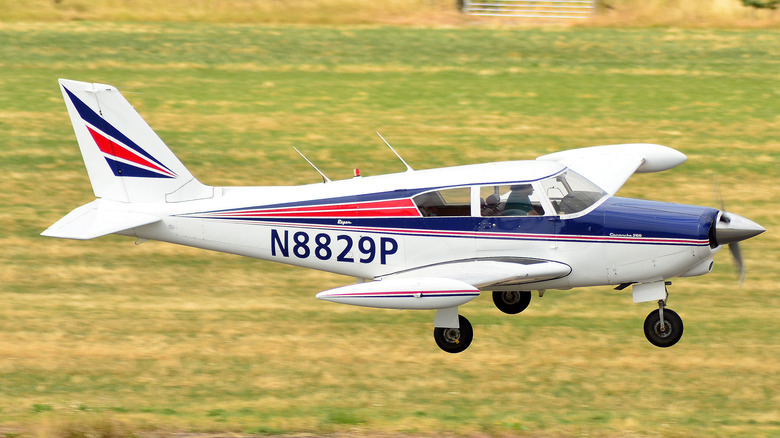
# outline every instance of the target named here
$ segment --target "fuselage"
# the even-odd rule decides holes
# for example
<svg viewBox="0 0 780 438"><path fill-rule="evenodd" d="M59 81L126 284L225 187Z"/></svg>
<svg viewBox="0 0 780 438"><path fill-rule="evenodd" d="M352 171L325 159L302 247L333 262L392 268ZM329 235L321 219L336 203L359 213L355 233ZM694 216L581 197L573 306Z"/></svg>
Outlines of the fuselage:
<svg viewBox="0 0 780 438"><path fill-rule="evenodd" d="M529 285L528 289L567 289L571 287L653 281L683 275L699 275L709 271L716 248L711 247L711 232L718 214L717 209L607 196L592 196L589 206L572 214L552 200L556 189L545 183L569 171L560 163L532 161L496 163L410 172L292 187L247 187L215 188L214 198L176 203L133 204L134 210L164 216L162 222L134 229L126 234L263 259L367 279L373 279L410 269L456 260L522 258L557 261L571 266L570 275ZM522 215L487 215L483 194L490 190L527 184L537 188L536 212ZM441 199L456 195L463 199L448 206L424 206L432 193ZM490 289L518 289L512 285Z"/></svg>

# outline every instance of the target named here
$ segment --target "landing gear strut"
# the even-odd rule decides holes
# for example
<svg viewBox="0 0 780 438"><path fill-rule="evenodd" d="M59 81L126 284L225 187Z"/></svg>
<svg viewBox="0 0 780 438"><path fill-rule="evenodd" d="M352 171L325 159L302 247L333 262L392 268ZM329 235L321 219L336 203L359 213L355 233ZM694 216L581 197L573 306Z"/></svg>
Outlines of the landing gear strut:
<svg viewBox="0 0 780 438"><path fill-rule="evenodd" d="M677 313L670 309L666 309L666 300L658 300L659 309L650 313L647 317L644 323L644 332L646 337L653 345L664 348L669 347L677 343L680 339L683 333L683 324L682 320Z"/></svg>
<svg viewBox="0 0 780 438"><path fill-rule="evenodd" d="M437 344L443 351L450 353L458 353L463 351L471 344L473 337L473 330L469 321L463 315L458 315L459 328L436 327L434 330L434 337Z"/></svg>
<svg viewBox="0 0 780 438"><path fill-rule="evenodd" d="M498 309L507 314L516 314L521 312L527 308L530 303L531 297L531 291L494 291L492 295L494 303Z"/></svg>

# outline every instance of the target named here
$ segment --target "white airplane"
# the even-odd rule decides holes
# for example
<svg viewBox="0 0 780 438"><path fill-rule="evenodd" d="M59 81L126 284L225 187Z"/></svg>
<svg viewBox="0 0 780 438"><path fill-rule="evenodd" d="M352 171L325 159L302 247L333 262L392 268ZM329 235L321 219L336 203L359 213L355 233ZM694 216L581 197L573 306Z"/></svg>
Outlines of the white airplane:
<svg viewBox="0 0 780 438"><path fill-rule="evenodd" d="M729 243L743 275L745 270L736 243L766 231L761 226L741 216L718 209L617 197L613 196L634 172L661 172L685 162L686 156L672 148L650 144L630 144L590 147L549 154L532 161L501 162L425 170L407 170L401 173L332 181L320 172L322 183L285 187L211 187L196 179L113 86L60 79L61 89L97 200L77 208L42 233L46 236L72 239L91 239L110 234L131 236L142 241L150 239L262 259L357 277L361 282L317 293L317 299L375 308L435 310L434 337L439 348L452 354L465 350L474 338L471 324L457 309L489 290L497 308L508 314L520 313L529 305L532 291L567 290L575 287L609 285L621 290L631 285L634 302L658 302L644 322L644 332L650 343L663 348L676 344L683 332L682 318L666 307L669 278L703 275L712 270L714 254Z"/></svg>

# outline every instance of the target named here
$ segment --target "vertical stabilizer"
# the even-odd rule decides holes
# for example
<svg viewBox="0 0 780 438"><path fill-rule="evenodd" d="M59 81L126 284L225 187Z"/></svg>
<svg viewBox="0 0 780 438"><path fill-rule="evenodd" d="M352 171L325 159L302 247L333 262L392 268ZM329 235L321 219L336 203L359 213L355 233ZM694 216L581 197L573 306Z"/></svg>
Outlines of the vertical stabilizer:
<svg viewBox="0 0 780 438"><path fill-rule="evenodd" d="M182 200L180 196L170 196L187 184L188 199L211 198L214 189L199 183L173 153L141 117L117 89L109 85L88 83L59 79L60 85L95 195L99 198L124 202L165 202L167 197Z"/></svg>

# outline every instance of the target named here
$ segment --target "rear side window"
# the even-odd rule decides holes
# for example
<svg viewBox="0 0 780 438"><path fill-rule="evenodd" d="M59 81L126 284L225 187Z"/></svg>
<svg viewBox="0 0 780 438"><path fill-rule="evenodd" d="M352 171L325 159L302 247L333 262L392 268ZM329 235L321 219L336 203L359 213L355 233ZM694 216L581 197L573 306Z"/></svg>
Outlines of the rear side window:
<svg viewBox="0 0 780 438"><path fill-rule="evenodd" d="M462 187L458 188L446 189L423 193L414 197L413 200L419 210L424 217L432 217L439 216L443 217L464 216L470 216L471 212L470 187Z"/></svg>

